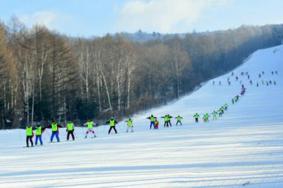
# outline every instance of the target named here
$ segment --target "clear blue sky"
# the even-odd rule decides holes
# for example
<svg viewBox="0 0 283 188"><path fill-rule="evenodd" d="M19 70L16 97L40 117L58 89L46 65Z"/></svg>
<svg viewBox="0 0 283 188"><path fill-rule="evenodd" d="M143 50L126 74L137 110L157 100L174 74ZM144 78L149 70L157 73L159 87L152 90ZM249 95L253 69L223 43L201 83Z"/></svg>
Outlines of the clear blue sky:
<svg viewBox="0 0 283 188"><path fill-rule="evenodd" d="M1 0L0 11L0 20L8 24L11 17L16 16L23 22L30 27L35 24L41 24L65 34L76 36L85 36L87 37L95 35L101 36L107 33L112 33L124 31L129 32L134 32L140 29L147 32L176 33L183 33L183 32L215 30L233 28L243 25L259 25L283 23L283 0Z"/></svg>

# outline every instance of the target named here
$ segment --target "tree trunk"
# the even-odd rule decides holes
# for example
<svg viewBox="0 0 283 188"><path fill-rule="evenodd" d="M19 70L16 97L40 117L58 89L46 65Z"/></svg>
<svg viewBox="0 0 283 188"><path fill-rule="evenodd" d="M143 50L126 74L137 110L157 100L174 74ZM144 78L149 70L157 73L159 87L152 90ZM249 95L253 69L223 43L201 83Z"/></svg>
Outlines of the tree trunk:
<svg viewBox="0 0 283 188"><path fill-rule="evenodd" d="M107 97L109 108L112 112L113 109L112 107L111 100L109 90L108 85L106 81L105 77L102 71L100 71L101 73L102 78L105 86Z"/></svg>

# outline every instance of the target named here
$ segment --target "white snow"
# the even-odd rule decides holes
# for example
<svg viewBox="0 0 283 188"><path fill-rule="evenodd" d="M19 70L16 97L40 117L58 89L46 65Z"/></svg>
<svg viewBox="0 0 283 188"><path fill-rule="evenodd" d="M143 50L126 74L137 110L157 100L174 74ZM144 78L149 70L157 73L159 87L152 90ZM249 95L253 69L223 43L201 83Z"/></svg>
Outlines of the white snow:
<svg viewBox="0 0 283 188"><path fill-rule="evenodd" d="M235 76L231 78L231 72L215 79L215 86L212 79L197 91L165 106L153 109L145 113L134 115L135 133L125 133L126 127L124 121L118 125L119 135L107 135L108 126L96 127L97 139L83 139L85 129L76 128L77 141L73 142L49 143L50 129L44 133L44 146L25 148L25 130L6 130L0 131L0 187L6 188L13 187L32 187L36 188L61 187L177 187L283 187L283 46L278 46L271 48L257 51L241 66L232 72L239 76L239 81L235 81ZM149 130L149 121L145 118L152 113L159 117L168 113L175 116L179 114L184 117L183 126L168 128L163 128L161 119L160 130ZM229 108L221 119L207 123L194 124L192 116L195 112L203 113L211 112L226 102L230 104ZM237 104L231 105L231 99L240 92L241 86L240 81L242 81L247 89L246 95L242 97ZM240 76L241 71L249 73L253 81L253 86L248 81L246 76ZM276 85L267 86L262 85L261 80L276 81ZM65 140L65 131L61 129L60 134L61 140ZM260 80L257 75L262 71L266 72ZM231 81L231 87L226 83L227 76ZM272 75L271 71L277 70L278 74ZM260 86L256 87L257 80ZM218 85L219 80L222 84Z"/></svg>

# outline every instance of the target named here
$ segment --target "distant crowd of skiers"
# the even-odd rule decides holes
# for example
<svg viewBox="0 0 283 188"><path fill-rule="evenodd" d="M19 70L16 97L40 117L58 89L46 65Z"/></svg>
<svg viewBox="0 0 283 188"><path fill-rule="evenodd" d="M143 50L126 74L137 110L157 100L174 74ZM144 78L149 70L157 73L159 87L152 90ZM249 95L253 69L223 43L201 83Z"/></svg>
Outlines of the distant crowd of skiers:
<svg viewBox="0 0 283 188"><path fill-rule="evenodd" d="M227 78L227 84L230 86L232 84L231 79L231 77L234 77L235 81L239 81L240 84L244 83L243 82L242 80L245 76L249 83L251 85L255 84L257 88L258 87L261 85L267 86L271 85L275 85L278 83L274 80L268 80L264 79L265 71L262 71L257 74L257 81L255 78L253 81L249 73L250 72L244 72L242 71L241 73L237 75L232 72L230 76L228 77ZM269 73L273 76L274 75L278 75L278 71L272 71ZM218 81L218 85L222 85L222 82L220 81ZM216 81L213 81L212 84L215 85L216 85Z"/></svg>

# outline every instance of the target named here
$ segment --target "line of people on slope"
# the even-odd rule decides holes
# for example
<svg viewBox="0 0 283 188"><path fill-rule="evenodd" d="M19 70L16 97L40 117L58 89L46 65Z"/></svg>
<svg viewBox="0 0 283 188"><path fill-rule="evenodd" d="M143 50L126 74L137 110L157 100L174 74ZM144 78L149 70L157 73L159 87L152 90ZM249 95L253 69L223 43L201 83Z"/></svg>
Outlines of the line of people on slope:
<svg viewBox="0 0 283 188"><path fill-rule="evenodd" d="M51 128L51 133L50 142L52 143L55 137L58 143L60 142L59 133L59 128L63 128L63 126L59 125L54 119L49 126L44 127L39 124L35 127L31 126L32 125L27 125L26 130L26 147L33 146L33 142L34 132L35 129L35 145L39 144L43 146L42 135L46 128ZM75 141L74 129L75 131L75 126L72 121L68 121L65 126L67 134L66 140L69 141L70 137ZM92 134L92 138L96 138L96 134L93 127L97 125L90 119L83 125L87 127L87 129L85 134L85 138L87 138L89 134ZM224 112L228 110L229 105L226 102L225 104L218 109L219 110L214 110L211 114L214 120L215 120L222 116ZM116 128L117 120L113 117L106 122L109 126L108 134L110 134L113 130L116 135L118 132ZM159 122L157 118L152 114L146 118L150 120L150 129L159 129ZM168 114L167 114L161 117L164 121L164 127L172 127L171 119L174 117ZM133 121L130 117L126 121L127 128L125 132L134 132L133 125ZM182 121L183 117L179 115L175 117L176 121L176 125L182 125ZM210 117L210 113L204 113L203 116L203 122L208 122ZM199 122L200 114L196 113L192 116L197 124ZM232 104L236 104L241 96L237 95L232 98ZM240 94L242 96L246 93L246 89L243 84Z"/></svg>
<svg viewBox="0 0 283 188"><path fill-rule="evenodd" d="M219 108L220 109L215 110L211 113L207 113L203 114L203 118L202 116L203 122L208 122L210 117L211 117L212 114L212 120L216 120L221 117L222 117L226 110L227 112L229 105L226 103ZM238 102L240 98L240 96L242 96L246 93L246 89L244 85L243 84L241 90L240 95L236 95L236 96L232 98L232 104L234 104ZM198 123L199 122L200 114L197 113L193 115L194 118L196 123Z"/></svg>
<svg viewBox="0 0 283 188"><path fill-rule="evenodd" d="M51 129L50 143L51 142L52 143L55 137L57 142L60 142L59 131L60 128L63 128L63 126L59 125L54 119L49 126L44 127L40 124L38 124L34 127L31 125L27 125L25 129L26 131L26 146L29 147L29 146L34 147L33 138L35 135L35 145L39 144L43 145L42 135L45 130L47 129ZM75 125L72 121L68 121L65 126L67 134L66 140L68 141L72 139L74 142L75 138L74 132L75 130ZM94 126L96 126L96 125L93 121L89 119L84 125L87 129L85 133L85 138L88 138L88 135L92 134L92 138L96 138L96 134L94 130ZM116 119L112 117L106 122L109 126L109 129L108 133L109 135L112 131L114 131L116 135L118 133L116 129L117 120ZM133 123L131 119L130 117L127 121L127 133L130 128L133 133Z"/></svg>

